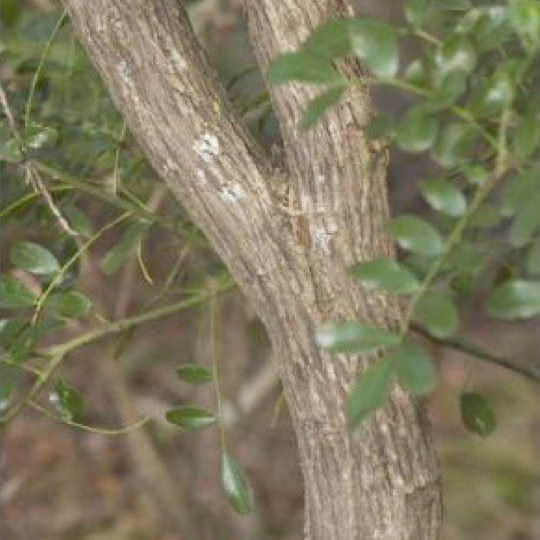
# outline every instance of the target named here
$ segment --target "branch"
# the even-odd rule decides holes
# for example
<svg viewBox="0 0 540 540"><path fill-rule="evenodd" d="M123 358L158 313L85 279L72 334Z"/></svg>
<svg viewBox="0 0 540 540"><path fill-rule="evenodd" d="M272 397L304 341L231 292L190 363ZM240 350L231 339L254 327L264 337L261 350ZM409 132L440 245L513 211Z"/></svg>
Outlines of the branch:
<svg viewBox="0 0 540 540"><path fill-rule="evenodd" d="M223 293L234 285L228 281L216 288L201 294L127 318L108 323L97 329L59 345L50 346L36 352L37 356L49 358L49 364L39 373L38 378L32 387L22 400L12 407L0 420L0 426L5 425L23 409L38 394L61 364L66 355L83 346L87 345L104 337L122 332L143 324L163 318L199 304L217 294Z"/></svg>
<svg viewBox="0 0 540 540"><path fill-rule="evenodd" d="M279 295L297 298L299 289L305 289L310 272L306 264L302 269L303 275L296 277L290 267L298 252L288 231L283 225L286 218L278 212L268 184L274 181L268 163L228 105L223 87L211 70L191 27L185 10L177 0L63 0L64 5L90 57L99 71L108 90L130 129L155 169L170 187L173 194L182 204L195 224L202 230L264 320L272 296L269 290L277 290L280 276L291 276L286 284L289 290Z"/></svg>
<svg viewBox="0 0 540 540"><path fill-rule="evenodd" d="M40 195L44 200L49 210L53 215L61 228L70 236L77 238L78 234L73 230L58 208L39 172L29 158L27 150L22 136L17 126L14 115L11 109L4 88L0 82L0 105L8 121L8 125L13 136L17 143L20 153L24 160L23 167L25 175L25 182L32 188L35 193Z"/></svg>
<svg viewBox="0 0 540 540"><path fill-rule="evenodd" d="M533 366L531 367L518 365L507 358L495 355L489 351L472 342L458 338L438 338L433 336L420 326L412 322L411 329L416 333L439 345L457 350L477 359L500 366L519 374L536 382L540 382L540 368Z"/></svg>
<svg viewBox="0 0 540 540"><path fill-rule="evenodd" d="M211 290L180 301L129 317L108 323L102 327L75 338L60 345L54 345L46 348L40 352L40 356L63 356L78 348L107 336L125 331L145 323L151 322L168 316L197 305L210 298L231 289L235 285L230 281L226 281L225 283Z"/></svg>

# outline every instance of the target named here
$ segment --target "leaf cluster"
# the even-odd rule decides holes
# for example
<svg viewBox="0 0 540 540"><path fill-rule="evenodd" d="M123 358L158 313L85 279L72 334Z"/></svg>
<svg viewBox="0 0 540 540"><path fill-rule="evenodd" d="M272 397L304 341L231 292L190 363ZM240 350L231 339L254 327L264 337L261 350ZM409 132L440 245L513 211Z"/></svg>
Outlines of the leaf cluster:
<svg viewBox="0 0 540 540"><path fill-rule="evenodd" d="M326 323L316 335L320 345L334 351L379 357L361 373L352 388L347 410L351 425L356 426L365 415L383 406L392 376L404 388L416 396L432 390L436 371L426 349L410 341L411 328L416 325L438 342L455 338L462 329L461 306L479 302L487 316L516 322L540 315L540 117L536 98L540 61L540 4L535 0L513 0L488 4L461 0L404 0L406 26L398 27L367 17L331 20L315 29L297 51L278 56L271 64L267 75L273 84L298 82L321 86L322 92L306 107L299 127L307 129L324 120L327 111L349 97L347 90L355 85L385 86L407 94L410 104L398 119L377 113L364 130L367 136L408 153L430 155L433 173L427 178L419 178L414 185L425 205L424 213L399 215L387 221L386 231L400 248L400 261L379 257L356 264L349 270L363 288L401 296L406 303L405 316L397 332L359 321ZM494 425L480 399L465 393L461 399L465 427L486 435ZM341 74L339 61L359 61L367 74L354 80ZM417 53L407 64L399 57L406 39Z"/></svg>

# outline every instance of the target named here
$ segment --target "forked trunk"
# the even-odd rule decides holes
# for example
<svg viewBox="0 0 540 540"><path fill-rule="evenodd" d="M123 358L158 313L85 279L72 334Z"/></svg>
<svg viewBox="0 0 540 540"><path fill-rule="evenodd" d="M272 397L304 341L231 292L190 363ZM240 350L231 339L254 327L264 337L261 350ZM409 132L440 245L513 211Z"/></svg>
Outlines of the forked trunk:
<svg viewBox="0 0 540 540"><path fill-rule="evenodd" d="M300 84L270 90L283 135L286 164L278 171L255 145L228 104L221 85L212 72L192 32L186 15L177 0L63 0L83 43L129 127L153 165L197 225L204 231L257 311L270 334L297 436L305 485L307 540L436 540L441 518L438 470L428 429L415 403L397 388L393 388L388 406L365 422L361 430L349 433L343 411L344 400L357 369L367 366L369 359L323 353L314 343L314 329L324 321L355 317L391 328L400 323L401 308L394 298L363 290L346 276L346 267L356 261L393 253L382 226L388 215L385 180L386 154L363 139L362 128L372 112L366 90L356 87L310 132L301 135L296 128L300 111L315 94L314 89ZM245 4L254 47L263 71L274 54L295 48L311 29L331 16L350 14L346 2L325 0L251 0ZM359 69L353 63L343 62L340 68L350 76Z"/></svg>

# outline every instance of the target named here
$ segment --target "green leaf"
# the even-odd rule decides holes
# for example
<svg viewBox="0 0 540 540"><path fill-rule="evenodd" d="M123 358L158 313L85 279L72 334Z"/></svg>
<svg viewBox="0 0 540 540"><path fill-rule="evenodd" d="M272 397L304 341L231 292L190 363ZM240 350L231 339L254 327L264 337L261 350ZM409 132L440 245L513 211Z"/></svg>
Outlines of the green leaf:
<svg viewBox="0 0 540 540"><path fill-rule="evenodd" d="M409 269L422 281L426 277L430 270L433 262L432 258L414 254L410 254L403 258L403 264Z"/></svg>
<svg viewBox="0 0 540 540"><path fill-rule="evenodd" d="M399 382L402 388L414 395L419 396L427 394L434 388L436 381L436 372L433 360L426 350L418 345L410 342L405 342L395 347L392 347L385 357L391 365L394 372L397 376Z"/></svg>
<svg viewBox="0 0 540 540"><path fill-rule="evenodd" d="M18 143L16 139L12 138L8 138L0 137L0 160L5 161L8 163L18 163L22 158L22 154Z"/></svg>
<svg viewBox="0 0 540 540"><path fill-rule="evenodd" d="M435 4L434 4L436 8L440 11L464 11L468 10L472 7L470 0L436 0Z"/></svg>
<svg viewBox="0 0 540 540"><path fill-rule="evenodd" d="M433 95L424 104L425 107L431 111L438 111L444 109L453 105L466 90L466 75L460 71L454 71L446 74L439 80L437 82L433 89Z"/></svg>
<svg viewBox="0 0 540 540"><path fill-rule="evenodd" d="M512 143L513 150L517 157L523 160L528 159L538 148L540 140L540 122L538 114L538 109L535 103L532 103L522 118L513 134Z"/></svg>
<svg viewBox="0 0 540 540"><path fill-rule="evenodd" d="M328 109L338 103L346 89L346 86L337 86L339 87L334 87L324 92L311 101L303 115L300 124L300 130L306 130L313 126L325 113Z"/></svg>
<svg viewBox="0 0 540 540"><path fill-rule="evenodd" d="M349 34L353 52L362 62L375 76L383 78L390 78L395 76L398 70L399 57L398 38L398 33L395 28L385 23L376 20L365 18L356 18L350 20L349 29Z"/></svg>
<svg viewBox="0 0 540 540"><path fill-rule="evenodd" d="M10 357L16 364L20 364L28 358L34 350L39 336L43 333L41 329L34 327L27 327L18 336L10 351Z"/></svg>
<svg viewBox="0 0 540 540"><path fill-rule="evenodd" d="M2 359L0 359L0 413L6 411L11 404L11 402L14 392L14 390L21 379L23 378L24 372L19 365L14 365L6 362Z"/></svg>
<svg viewBox="0 0 540 540"><path fill-rule="evenodd" d="M252 489L248 478L240 466L228 452L223 448L221 456L221 477L222 485L229 503L234 510L241 515L246 515L252 512L254 507L254 498Z"/></svg>
<svg viewBox="0 0 540 540"><path fill-rule="evenodd" d="M421 87L427 86L431 81L431 76L433 69L433 61L432 56L427 56L425 55L416 59L409 63L404 72L403 79L407 82L416 86Z"/></svg>
<svg viewBox="0 0 540 540"><path fill-rule="evenodd" d="M471 229L486 229L493 228L499 224L501 220L501 217L496 207L489 203L484 203L477 209L469 219L468 226Z"/></svg>
<svg viewBox="0 0 540 540"><path fill-rule="evenodd" d="M381 114L376 114L364 127L364 132L365 136L372 140L389 139L393 138L395 131L395 127L391 118Z"/></svg>
<svg viewBox="0 0 540 540"><path fill-rule="evenodd" d="M540 281L520 280L509 280L497 286L492 292L484 304L484 308L490 316L509 320L529 318L540 314Z"/></svg>
<svg viewBox="0 0 540 540"><path fill-rule="evenodd" d="M8 276L0 276L0 307L5 308L22 308L32 306L34 305L36 298L34 294L20 281Z"/></svg>
<svg viewBox="0 0 540 540"><path fill-rule="evenodd" d="M57 272L60 268L58 261L51 252L39 245L29 242L19 242L13 246L10 252L10 259L13 265L29 272L39 275L49 275Z"/></svg>
<svg viewBox="0 0 540 540"><path fill-rule="evenodd" d="M8 354L14 363L20 363L28 358L34 349L38 339L51 330L58 328L58 323L49 321L46 321L32 325L28 319L18 318L3 320L0 332L0 346Z"/></svg>
<svg viewBox="0 0 540 540"><path fill-rule="evenodd" d="M468 106L475 115L484 117L492 115L499 112L506 105L512 102L514 98L517 86L516 75L513 70L517 69L517 64L511 64L507 63L498 68L494 75L480 83L476 91L474 91L469 101Z"/></svg>
<svg viewBox="0 0 540 540"><path fill-rule="evenodd" d="M419 282L412 272L392 259L379 258L359 263L349 269L350 274L359 279L366 288L373 289L381 289L393 293L410 294L417 290L419 286Z"/></svg>
<svg viewBox="0 0 540 540"><path fill-rule="evenodd" d="M106 274L113 274L122 264L125 260L132 252L147 230L149 226L148 222L139 221L130 225L125 231L120 241L107 252L100 263L101 270Z"/></svg>
<svg viewBox="0 0 540 540"><path fill-rule="evenodd" d="M92 226L86 215L74 205L70 204L63 207L62 210L62 214L67 220L71 228L84 238L90 238L93 233Z"/></svg>
<svg viewBox="0 0 540 540"><path fill-rule="evenodd" d="M506 181L501 191L500 200L500 213L505 217L510 217L520 211L523 206L530 198L535 196L540 187L540 171L536 170L531 170L520 173L512 179Z"/></svg>
<svg viewBox="0 0 540 540"><path fill-rule="evenodd" d="M403 215L390 220L387 226L388 231L402 249L422 256L431 257L438 255L443 249L444 245L443 240L439 232L431 224L424 220L415 216L409 215Z"/></svg>
<svg viewBox="0 0 540 540"><path fill-rule="evenodd" d="M431 14L433 0L404 0L404 6L405 16L408 23L415 28L420 28L425 24Z"/></svg>
<svg viewBox="0 0 540 540"><path fill-rule="evenodd" d="M86 296L79 292L75 291L70 291L66 292L56 293L48 297L45 303L45 309L57 316L68 319L75 318L79 318L85 316L90 311L92 304L90 300Z"/></svg>
<svg viewBox="0 0 540 540"><path fill-rule="evenodd" d="M402 150L413 153L422 152L432 147L436 139L438 131L438 124L437 117L430 111L421 106L415 106L409 108L404 115L398 127L396 141L398 145Z"/></svg>
<svg viewBox="0 0 540 540"><path fill-rule="evenodd" d="M24 129L23 138L26 148L33 150L37 150L53 146L58 142L59 136L58 131L51 127L33 124Z"/></svg>
<svg viewBox="0 0 540 540"><path fill-rule="evenodd" d="M198 364L191 364L187 363L181 365L175 370L177 377L185 382L196 385L206 383L212 381L212 375L209 370L202 366Z"/></svg>
<svg viewBox="0 0 540 540"><path fill-rule="evenodd" d="M215 423L217 420L216 416L211 412L205 409L189 406L183 406L167 411L166 414L166 420L183 428L203 428Z"/></svg>
<svg viewBox="0 0 540 540"><path fill-rule="evenodd" d="M490 50L499 46L509 39L511 35L511 28L509 22L508 7L501 5L492 6L480 8L482 11L482 15L475 27L472 36L477 44L479 49L482 51Z"/></svg>
<svg viewBox="0 0 540 540"><path fill-rule="evenodd" d="M475 186L482 185L485 181L487 177L487 172L484 167L474 164L468 164L463 167L463 172L464 176L468 183Z"/></svg>
<svg viewBox="0 0 540 540"><path fill-rule="evenodd" d="M278 56L273 60L269 67L268 76L270 83L277 85L292 81L300 81L325 84L342 83L347 82L344 78L332 65L326 58L319 56L315 56L308 52L297 52L295 53L285 53Z"/></svg>
<svg viewBox="0 0 540 540"><path fill-rule="evenodd" d="M436 51L434 56L435 64L441 77L451 72L461 71L467 73L471 72L475 67L477 60L477 54L474 45L468 38L463 35L457 34L453 34L450 38L441 45Z"/></svg>
<svg viewBox="0 0 540 540"><path fill-rule="evenodd" d="M532 275L536 275L540 274L540 238L535 241L535 242L528 252L526 256L525 263L525 269L527 273Z"/></svg>
<svg viewBox="0 0 540 540"><path fill-rule="evenodd" d="M49 394L49 400L51 403L66 421L75 421L82 413L85 406L83 398L74 390L65 384L60 378L56 384L53 391Z"/></svg>
<svg viewBox="0 0 540 540"><path fill-rule="evenodd" d="M308 51L315 55L321 55L331 61L341 57L345 56L351 52L351 45L348 30L350 18L340 18L338 19L333 19L322 24L315 29L307 38L302 47L302 51Z"/></svg>
<svg viewBox="0 0 540 540"><path fill-rule="evenodd" d="M352 429L357 428L366 415L379 409L384 406L387 398L389 381L391 373L391 368L390 363L387 358L382 358L375 361L362 373L357 377L351 391L347 402L346 413L349 426Z"/></svg>
<svg viewBox="0 0 540 540"><path fill-rule="evenodd" d="M28 325L29 321L20 317L14 317L0 320L0 347L4 350L9 350L15 344L22 333Z"/></svg>
<svg viewBox="0 0 540 540"><path fill-rule="evenodd" d="M538 0L510 0L509 5L512 25L515 31L521 38L524 48L528 50L531 54L538 50L540 43L540 5Z"/></svg>
<svg viewBox="0 0 540 540"><path fill-rule="evenodd" d="M466 200L461 191L449 182L441 180L430 180L419 182L419 188L422 195L428 204L436 211L445 213L450 216L455 217L462 215L466 208Z"/></svg>
<svg viewBox="0 0 540 540"><path fill-rule="evenodd" d="M18 20L22 13L23 8L17 0L5 0L0 3L0 20L2 20L4 30L5 29L9 29L11 30Z"/></svg>
<svg viewBox="0 0 540 540"><path fill-rule="evenodd" d="M514 247L521 247L527 244L533 238L540 227L540 192L536 192L527 200L521 209L517 214L512 224L510 231L510 241Z"/></svg>
<svg viewBox="0 0 540 540"><path fill-rule="evenodd" d="M482 437L487 437L492 433L496 426L496 422L494 414L488 402L480 394L472 392L465 392L460 395L460 406L461 416L464 426L470 431L477 434Z"/></svg>
<svg viewBox="0 0 540 540"><path fill-rule="evenodd" d="M433 154L438 163L442 166L447 168L452 167L461 166L468 161L468 154L473 146L476 138L476 134L471 126L468 124L456 122L449 125L444 128L439 135L433 149Z"/></svg>
<svg viewBox="0 0 540 540"><path fill-rule="evenodd" d="M452 270L452 272L462 274L477 274L483 267L486 257L480 250L479 244L465 240L457 244L448 259L448 265Z"/></svg>
<svg viewBox="0 0 540 540"><path fill-rule="evenodd" d="M459 324L459 316L455 306L449 295L433 290L429 290L424 293L415 306L414 315L415 320L425 327L430 334L439 338L445 338L451 336L457 331Z"/></svg>
<svg viewBox="0 0 540 540"><path fill-rule="evenodd" d="M371 352L379 348L395 344L400 342L401 337L389 331L375 327L359 321L345 321L343 322L328 323L321 326L316 333L316 341L321 347L329 349L336 352L361 354Z"/></svg>
<svg viewBox="0 0 540 540"><path fill-rule="evenodd" d="M511 33L511 28L509 22L508 9L506 6L496 5L494 6L476 7L468 11L456 26L455 31L461 33L468 34L475 42L479 50L482 52L492 49L503 44L509 37Z"/></svg>

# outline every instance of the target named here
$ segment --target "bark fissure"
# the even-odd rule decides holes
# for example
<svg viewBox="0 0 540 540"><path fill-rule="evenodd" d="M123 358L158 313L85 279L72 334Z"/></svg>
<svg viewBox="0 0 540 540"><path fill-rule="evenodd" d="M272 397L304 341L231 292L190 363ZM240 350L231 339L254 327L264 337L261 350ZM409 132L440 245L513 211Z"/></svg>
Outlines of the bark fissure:
<svg viewBox="0 0 540 540"><path fill-rule="evenodd" d="M305 484L306 540L435 540L440 522L438 471L427 427L417 406L398 387L393 389L388 407L372 416L358 432L349 433L342 407L357 368L364 368L370 359L328 354L314 343L314 328L323 321L355 317L393 328L403 315L396 299L360 289L346 274L347 266L358 260L394 252L382 228L388 213L385 178L385 157L373 152L361 132L372 111L366 90L356 87L348 91L343 101L312 130L302 135L296 128L300 113L317 91L314 87L293 84L270 90L283 135L286 158L285 170L277 173L235 116L191 29L186 13L176 0L63 0L84 44L129 127L152 164L214 246L264 322L272 342L296 432ZM245 3L254 50L264 72L271 58L281 51L294 49L310 30L328 17L350 15L347 3L322 0L258 0ZM285 181L292 197L284 202L276 193L275 184ZM343 73L357 73L359 68L353 63L342 63Z"/></svg>

